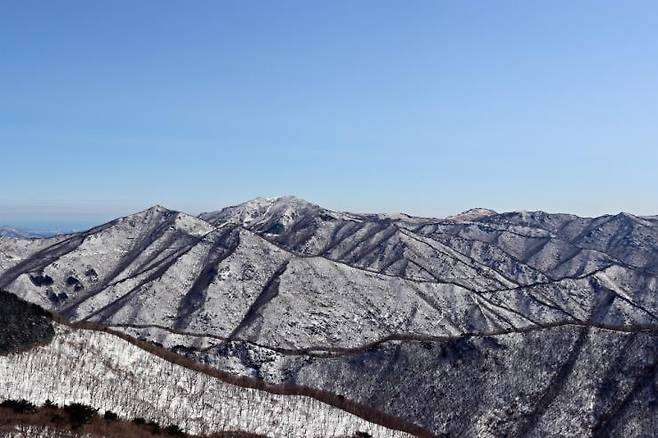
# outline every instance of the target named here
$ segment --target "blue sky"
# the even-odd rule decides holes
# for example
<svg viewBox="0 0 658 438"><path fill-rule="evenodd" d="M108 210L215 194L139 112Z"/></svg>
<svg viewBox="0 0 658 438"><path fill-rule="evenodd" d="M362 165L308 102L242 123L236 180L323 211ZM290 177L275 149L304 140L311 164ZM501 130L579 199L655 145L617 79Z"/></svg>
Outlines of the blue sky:
<svg viewBox="0 0 658 438"><path fill-rule="evenodd" d="M403 211L420 215L442 216L480 205L498 210L537 209L592 215L628 211L643 214L658 214L658 4L654 1L248 1L0 1L0 223L97 222L157 204L196 213L259 196L294 194L330 208L360 211Z"/></svg>

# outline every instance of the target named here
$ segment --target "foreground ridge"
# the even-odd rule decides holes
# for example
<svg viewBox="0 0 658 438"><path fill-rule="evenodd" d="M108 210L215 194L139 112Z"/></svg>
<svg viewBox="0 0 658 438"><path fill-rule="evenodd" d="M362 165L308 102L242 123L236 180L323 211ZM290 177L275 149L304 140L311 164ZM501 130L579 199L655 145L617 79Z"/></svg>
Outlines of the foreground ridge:
<svg viewBox="0 0 658 438"><path fill-rule="evenodd" d="M329 393L296 385L272 385L259 380L232 375L205 366L124 334L88 323L64 324L56 323L56 336L49 344L6 356L0 356L0 373L5 383L0 392L0 399L19 397L36 404L43 404L47 398L58 404L82 403L98 410L115 412L124 418L143 418L163 424L177 424L185 431L196 434L207 434L224 431L237 430L274 436L344 436L360 431L382 436L403 436L407 434L376 425L386 424L395 429L409 430L416 436L433 436L419 427ZM56 385L65 380L68 385Z"/></svg>

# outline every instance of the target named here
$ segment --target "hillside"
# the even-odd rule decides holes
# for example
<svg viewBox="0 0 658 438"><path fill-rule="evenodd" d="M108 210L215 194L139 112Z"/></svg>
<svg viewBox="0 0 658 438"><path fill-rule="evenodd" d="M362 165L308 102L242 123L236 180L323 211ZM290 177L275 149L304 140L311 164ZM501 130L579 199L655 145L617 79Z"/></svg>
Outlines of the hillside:
<svg viewBox="0 0 658 438"><path fill-rule="evenodd" d="M92 407L100 412L111 411L126 419L140 418L164 425L176 425L188 433L205 435L225 431L238 431L271 436L350 436L360 431L375 436L407 436L403 433L384 428L310 397L293 394L305 389L292 387L267 391L250 388L248 381L241 385L226 382L201 370L181 366L174 355L158 355L140 348L128 338L122 338L110 333L55 324L54 337L42 345L0 356L0 400L25 400L36 405L42 405L48 400L59 405L78 403Z"/></svg>

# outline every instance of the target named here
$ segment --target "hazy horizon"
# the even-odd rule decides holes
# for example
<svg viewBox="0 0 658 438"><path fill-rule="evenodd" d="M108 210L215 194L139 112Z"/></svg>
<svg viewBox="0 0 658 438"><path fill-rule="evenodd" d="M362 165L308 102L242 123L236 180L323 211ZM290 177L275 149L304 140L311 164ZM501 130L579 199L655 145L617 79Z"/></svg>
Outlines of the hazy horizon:
<svg viewBox="0 0 658 438"><path fill-rule="evenodd" d="M160 205L171 210L184 212L196 216L201 213L216 210L239 203L230 203L200 211L187 211L179 209L160 203L151 204L124 211L117 210L114 214L110 211L106 211L104 215L98 215L95 208L91 209L81 210L81 214L76 218L70 210L48 207L44 210L52 209L50 216L42 211L39 215L40 219L29 219L38 216L33 213L27 215L28 219L22 218L26 211L19 209L13 212L18 216L12 218L10 209L0 206L3 212L0 216L0 226L7 226L30 232L61 232L82 231L114 219L142 211L155 205ZM371 211L360 209L350 209L332 208L325 205L319 204L322 207L338 211L345 211L353 213L404 213L412 216L441 218L460 213L466 210L450 212L446 214L436 215L417 214L411 211ZM625 211L638 216L656 216L658 212L643 214ZM510 210L495 210L499 213L514 211L535 211L526 209L514 209ZM546 211L550 213L559 213L576 214L567 211ZM623 211L605 213L598 216L622 213ZM289 194L272 196L270 197L285 196L295 196ZM473 208L490 208L485 206L474 206ZM304 200L318 204L309 198ZM584 217L595 217L587 216L577 215ZM6 215L8 210L10 214Z"/></svg>

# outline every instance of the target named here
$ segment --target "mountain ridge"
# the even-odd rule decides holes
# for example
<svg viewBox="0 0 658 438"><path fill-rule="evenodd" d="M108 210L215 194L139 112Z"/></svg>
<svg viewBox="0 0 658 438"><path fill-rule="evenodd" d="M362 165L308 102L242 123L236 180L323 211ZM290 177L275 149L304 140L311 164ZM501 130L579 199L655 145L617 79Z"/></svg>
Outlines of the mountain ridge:
<svg viewBox="0 0 658 438"><path fill-rule="evenodd" d="M63 314L71 320L99 324L163 346L218 369L271 382L300 382L347 397L418 424L437 434L453 434L465 427L473 436L549 432L542 419L560 406L578 410L565 399L554 407L537 405L541 400L560 399L565 389L550 389L550 380L569 381L572 367L580 369L598 392L593 395L604 406L611 402L590 365L593 359L614 368L613 358L596 356L600 342L617 352L632 338L643 340L630 355L654 354L648 346L655 339L658 316L658 222L624 214L588 218L541 212L492 213L488 210L467 211L462 220L335 212L293 197L259 199L195 217L156 206L72 236L40 241L0 240L0 284L23 298ZM469 423L449 421L449 411L432 411L446 397L465 410L473 401L457 391L443 394L421 376L442 368L448 377L453 366L467 382L495 377L487 371L495 369L511 383L518 381L526 393L511 422L483 425L463 411ZM517 373L496 345L543 372L524 376ZM369 379L357 380L372 368L396 385L405 398ZM487 418L497 413L499 400L489 399L480 414ZM555 361L540 357L530 341L555 354ZM644 394L637 409L651 409ZM474 370L462 370L460 362L466 360ZM458 385L441 377L444 387ZM607 415L602 407L592 418ZM440 357L428 356L427 351L439 351Z"/></svg>

